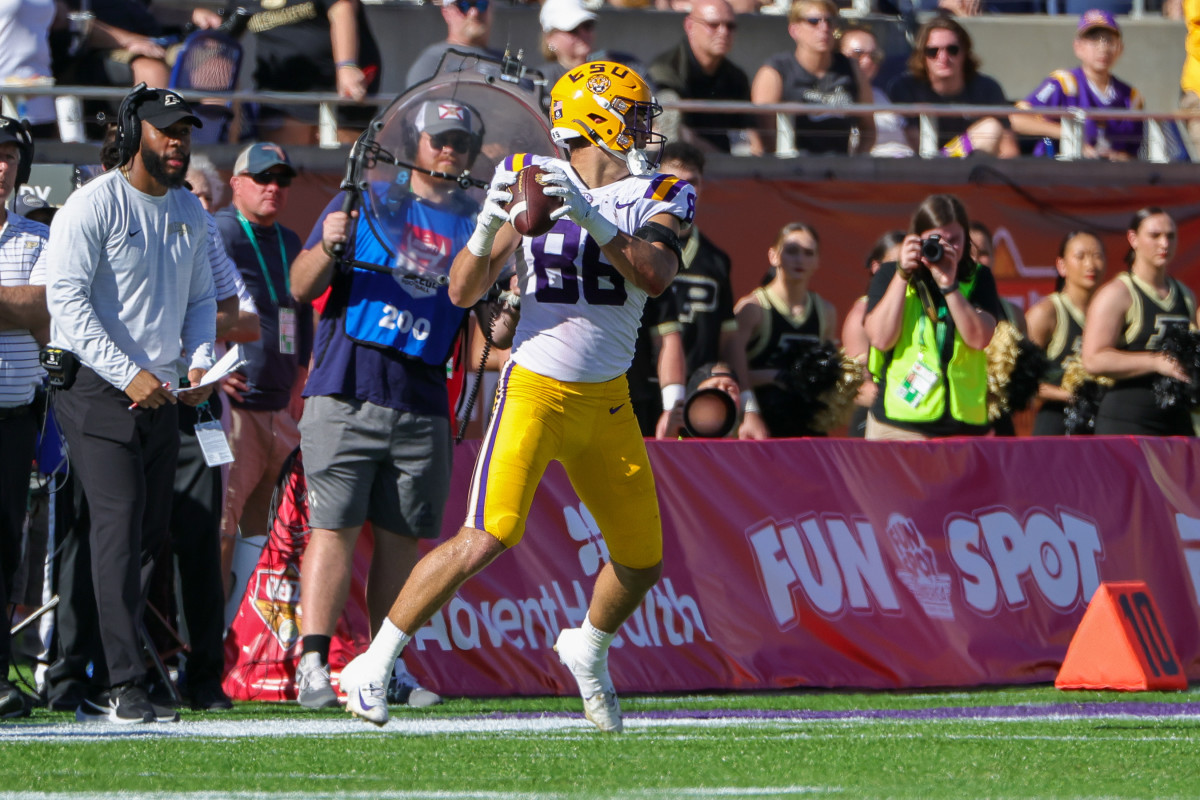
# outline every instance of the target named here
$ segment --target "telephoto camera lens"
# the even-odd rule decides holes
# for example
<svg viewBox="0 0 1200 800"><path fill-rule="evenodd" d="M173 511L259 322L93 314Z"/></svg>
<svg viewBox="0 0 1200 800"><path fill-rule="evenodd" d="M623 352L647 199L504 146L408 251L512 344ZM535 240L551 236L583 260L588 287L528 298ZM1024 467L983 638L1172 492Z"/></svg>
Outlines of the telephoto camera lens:
<svg viewBox="0 0 1200 800"><path fill-rule="evenodd" d="M921 241L921 256L929 263L937 263L942 259L945 253L944 245L940 242L940 235L935 234Z"/></svg>

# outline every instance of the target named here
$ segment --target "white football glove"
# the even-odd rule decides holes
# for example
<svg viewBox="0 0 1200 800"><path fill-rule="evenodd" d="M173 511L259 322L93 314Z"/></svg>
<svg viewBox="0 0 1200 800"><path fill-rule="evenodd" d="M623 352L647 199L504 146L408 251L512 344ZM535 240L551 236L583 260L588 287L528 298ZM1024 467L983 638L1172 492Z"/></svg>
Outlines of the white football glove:
<svg viewBox="0 0 1200 800"><path fill-rule="evenodd" d="M484 257L490 254L495 235L508 219L508 213L502 205L512 201L512 193L508 190L516 181L516 173L508 170L497 170L494 175L483 205L477 217L476 228L467 242L467 249L476 257Z"/></svg>
<svg viewBox="0 0 1200 800"><path fill-rule="evenodd" d="M555 167L548 170L543 180L545 186L543 193L548 196L563 198L563 205L551 213L551 219L558 220L565 216L585 230L601 246L607 245L620 231L615 224L601 215L599 209L589 203L565 171Z"/></svg>

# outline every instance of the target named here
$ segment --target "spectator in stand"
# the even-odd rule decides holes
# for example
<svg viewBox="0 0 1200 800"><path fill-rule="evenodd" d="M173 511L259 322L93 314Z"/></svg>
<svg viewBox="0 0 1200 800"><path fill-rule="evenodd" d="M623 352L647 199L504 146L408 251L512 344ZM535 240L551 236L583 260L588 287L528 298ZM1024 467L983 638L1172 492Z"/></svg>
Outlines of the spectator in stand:
<svg viewBox="0 0 1200 800"><path fill-rule="evenodd" d="M845 319L842 329L842 347L847 356L856 360L862 365L864 380L855 399L855 411L850 423L848 436L861 439L865 436L868 411L875 401L878 393L878 387L869 365L870 344L864 325L868 297L864 294L853 303ZM884 234L875 244L867 258L868 283L884 263L898 261L901 244L905 237L904 231L896 230Z"/></svg>
<svg viewBox="0 0 1200 800"><path fill-rule="evenodd" d="M1082 342L1082 364L1089 373L1114 379L1116 383L1104 393L1097 414L1094 432L1098 435L1190 436L1195 434L1189 409L1181 404L1168 410L1159 409L1152 384L1158 374L1188 382L1186 369L1160 349L1162 334L1168 326L1196 327L1196 304L1193 292L1167 273L1177 249L1177 229L1172 217L1160 208L1146 207L1134 214L1126 234L1129 248L1126 258L1128 269L1099 289L1088 308Z"/></svg>
<svg viewBox="0 0 1200 800"><path fill-rule="evenodd" d="M887 92L893 103L901 104L976 105L1000 106L1009 104L1000 86L993 78L979 72L979 58L974 54L970 34L956 21L946 17L936 17L922 26L908 63L908 71L893 80ZM994 116L974 117L966 115L960 117L937 117L938 140L943 156L963 157L977 151L1000 157L1013 157L1020 154L1007 117L998 118ZM906 121L906 135L915 153L919 147L919 126L914 118Z"/></svg>
<svg viewBox="0 0 1200 800"><path fill-rule="evenodd" d="M873 84L885 55L873 31L857 23L853 23L842 32L839 40L841 53L857 65L863 78L870 86L873 105L885 105L890 103L887 93ZM906 157L914 155L909 145L904 132L904 118L893 112L878 112L874 113L875 141L869 153L876 157Z"/></svg>
<svg viewBox="0 0 1200 800"><path fill-rule="evenodd" d="M1114 76L1111 71L1123 52L1122 35L1115 19L1109 12L1093 9L1081 15L1074 40L1074 53L1081 65L1071 70L1056 70L1026 98L1016 104L1018 108L1075 108L1101 112L1111 109L1143 110L1144 104L1140 92ZM1089 116L1084 124L1083 157L1128 160L1137 157L1143 138L1143 123L1138 120L1099 119ZM1013 130L1022 135L1041 137L1034 150L1035 156L1055 155L1062 132L1060 118L1017 114L1011 117Z"/></svg>
<svg viewBox="0 0 1200 800"><path fill-rule="evenodd" d="M224 192L218 171L207 155L197 153L192 156L187 176L187 182L207 212L213 214L224 203Z"/></svg>
<svg viewBox="0 0 1200 800"><path fill-rule="evenodd" d="M680 241L682 248L682 268L670 286L676 301L686 363L686 374L692 374L703 365L720 360L730 365L741 384L749 386L749 371L744 347L738 335L738 323L733 311L734 299L731 281L731 259L699 231L695 223L682 230ZM699 201L703 187L704 153L696 146L683 142L669 142L663 149L660 172L678 177L692 185ZM744 414L739 432L740 438L767 439L768 433L760 413Z"/></svg>
<svg viewBox="0 0 1200 800"><path fill-rule="evenodd" d="M38 362L39 346L47 341L49 319L45 297L46 261L43 257L48 230L45 226L4 210L4 204L19 189L18 174L32 163L33 147L19 121L0 116L0 221L5 233L0 245L0 452L4 453L0 461L0 608L8 610L15 577L23 555L31 465L34 458L38 425L34 394L45 376ZM0 629L0 718L29 716L33 701L8 681L11 657L10 622L6 612Z"/></svg>
<svg viewBox="0 0 1200 800"><path fill-rule="evenodd" d="M870 358L880 390L867 420L866 439L913 440L988 433L986 348L1003 313L991 271L970 259L968 232L971 224L961 200L945 193L926 198L914 213L897 261L883 264L871 281L864 325L872 350ZM924 245L935 235L939 237L940 255Z"/></svg>
<svg viewBox="0 0 1200 800"><path fill-rule="evenodd" d="M774 271L771 281L738 301L735 307L739 339L746 354L752 395L743 399L743 410L749 413L760 413L771 437L791 437L817 435L794 422L786 412L786 404L782 402L783 390L775 381L777 373L788 365L788 350L796 344L838 341L837 312L831 303L810 290L811 279L820 266L819 239L815 230L804 223L796 222L784 225L768 252L768 260Z"/></svg>
<svg viewBox="0 0 1200 800"><path fill-rule="evenodd" d="M411 87L434 76L446 51L450 49L465 53L500 59L502 54L488 47L491 30L490 0L441 0L441 13L447 27L447 38L425 48L417 57L409 69L406 79L406 86ZM461 68L461 58L456 64L449 64L450 69Z"/></svg>
<svg viewBox="0 0 1200 800"><path fill-rule="evenodd" d="M596 15L583 6L581 0L546 0L539 14L539 20L542 30L542 54L545 62L540 68L548 85L552 85L566 72L587 61L593 45Z"/></svg>
<svg viewBox="0 0 1200 800"><path fill-rule="evenodd" d="M685 37L676 47L657 56L649 67L649 77L660 101L677 99L750 101L750 82L746 73L729 59L737 24L733 9L726 0L696 0L683 23ZM754 124L749 116L714 113L666 111L656 126L671 141L682 140L706 149L728 153L732 145L730 130L746 130Z"/></svg>
<svg viewBox="0 0 1200 800"><path fill-rule="evenodd" d="M768 58L755 76L751 90L751 100L757 104L791 101L814 104L843 106L872 102L871 87L856 65L837 50L834 35L840 18L834 0L794 0L788 14L788 32L797 45L794 51L778 53ZM874 123L871 115L823 113L812 115L797 115L793 121L795 150L811 153L849 153L855 127L858 131L857 152L869 152L874 142ZM758 155L776 152L776 119L774 113L762 116L758 128L750 131L751 151Z"/></svg>
<svg viewBox="0 0 1200 800"><path fill-rule="evenodd" d="M1071 395L1061 388L1065 359L1080 356L1086 313L1106 269L1105 250L1099 237L1089 231L1073 231L1063 238L1055 264L1058 274L1054 293L1040 300L1026 314L1029 339L1044 350L1053 367L1039 387L1038 394L1041 404L1035 419L1032 435L1061 436L1066 434L1065 413Z"/></svg>
<svg viewBox="0 0 1200 800"><path fill-rule="evenodd" d="M300 442L298 422L304 404L300 394L307 377L313 330L311 306L297 302L290 293L289 267L303 247L298 235L275 220L287 205L290 184L296 173L284 149L272 143L260 143L245 148L237 159L230 182L233 192L232 205L215 215L225 246L255 299L261 325L260 341L242 346L249 363L221 385L231 402L230 447L235 459L230 465L228 487L221 522L221 572L225 597L229 596L235 537L267 535L271 497L283 463Z"/></svg>
<svg viewBox="0 0 1200 800"><path fill-rule="evenodd" d="M56 14L56 0L1 0L0 5L0 81L14 85L53 77L48 33ZM48 96L27 98L22 116L30 122L34 138L58 138L54 97Z"/></svg>
<svg viewBox="0 0 1200 800"><path fill-rule="evenodd" d="M253 13L248 28L255 38L254 88L261 91L304 92L336 92L340 96L360 103L379 89L381 57L359 0L234 0L227 5L227 14L242 6ZM317 143L317 111L315 107L291 106L284 108L260 106L257 125L261 136L283 145L312 145ZM351 143L374 114L373 106L339 106L339 140Z"/></svg>

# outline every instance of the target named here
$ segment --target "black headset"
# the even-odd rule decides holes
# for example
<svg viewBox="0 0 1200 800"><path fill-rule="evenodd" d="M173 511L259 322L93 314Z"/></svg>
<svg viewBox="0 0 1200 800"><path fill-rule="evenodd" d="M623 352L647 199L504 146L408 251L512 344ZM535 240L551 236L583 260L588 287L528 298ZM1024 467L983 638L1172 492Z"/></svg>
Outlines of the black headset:
<svg viewBox="0 0 1200 800"><path fill-rule="evenodd" d="M141 82L130 91L122 101L118 111L117 134L118 166L122 166L129 162L140 147L141 130L138 112L141 104L157 95L157 90L148 88L146 82Z"/></svg>
<svg viewBox="0 0 1200 800"><path fill-rule="evenodd" d="M34 159L34 143L27 120L19 120L5 116L0 116L0 130L16 138L19 155L19 162L14 190L28 182L30 177Z"/></svg>

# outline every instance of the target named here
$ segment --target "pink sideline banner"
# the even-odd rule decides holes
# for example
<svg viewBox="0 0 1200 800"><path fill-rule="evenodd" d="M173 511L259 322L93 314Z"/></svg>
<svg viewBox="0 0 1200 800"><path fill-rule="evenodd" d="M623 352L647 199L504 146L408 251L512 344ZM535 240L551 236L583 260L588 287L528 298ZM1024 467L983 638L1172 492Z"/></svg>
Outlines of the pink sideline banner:
<svg viewBox="0 0 1200 800"><path fill-rule="evenodd" d="M609 661L619 691L647 692L814 687L885 688L1052 682L1088 601L1101 581L1142 580L1149 585L1189 679L1200 677L1200 463L1196 440L1114 438L953 440L935 443L873 443L845 440L710 441L648 442L658 486L665 537L664 578L622 630ZM597 570L608 556L596 526L555 463L538 489L524 541L469 583L416 637L406 653L411 667L433 688L454 696L573 694L576 688L550 648L560 627L580 624ZM467 484L479 442L458 446L444 534L453 535L463 517Z"/></svg>

